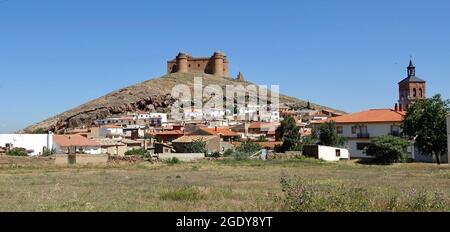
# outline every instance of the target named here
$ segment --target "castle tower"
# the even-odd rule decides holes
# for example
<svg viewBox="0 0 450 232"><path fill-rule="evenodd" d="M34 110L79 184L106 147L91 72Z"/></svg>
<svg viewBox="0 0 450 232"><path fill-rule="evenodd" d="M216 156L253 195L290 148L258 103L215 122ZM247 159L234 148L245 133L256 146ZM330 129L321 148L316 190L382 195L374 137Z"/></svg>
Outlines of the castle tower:
<svg viewBox="0 0 450 232"><path fill-rule="evenodd" d="M399 87L399 107L403 110L407 110L415 101L422 100L426 99L426 81L423 80L416 76L416 68L413 63L411 59L409 65L407 68L407 77L398 83Z"/></svg>
<svg viewBox="0 0 450 232"><path fill-rule="evenodd" d="M177 68L177 72L182 73L187 73L188 71L188 58L187 54L180 52L176 58Z"/></svg>
<svg viewBox="0 0 450 232"><path fill-rule="evenodd" d="M213 58L213 75L224 76L224 54L220 52L216 51L218 52L215 52L212 58Z"/></svg>
<svg viewBox="0 0 450 232"><path fill-rule="evenodd" d="M236 80L243 81L244 81L244 77L242 73L240 72L239 72Z"/></svg>
<svg viewBox="0 0 450 232"><path fill-rule="evenodd" d="M224 56L223 68L224 72L223 70L223 75L228 78L229 78L229 64L227 56Z"/></svg>

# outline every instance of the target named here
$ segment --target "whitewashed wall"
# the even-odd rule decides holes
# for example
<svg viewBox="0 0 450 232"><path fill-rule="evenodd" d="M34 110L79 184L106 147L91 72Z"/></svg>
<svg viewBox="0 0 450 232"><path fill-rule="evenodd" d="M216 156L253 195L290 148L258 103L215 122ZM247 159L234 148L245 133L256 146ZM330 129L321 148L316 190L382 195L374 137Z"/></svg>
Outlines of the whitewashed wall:
<svg viewBox="0 0 450 232"><path fill-rule="evenodd" d="M357 137L359 132L352 134L352 126L362 125L360 124L338 124L338 126L342 126L343 130L342 136L347 137L347 142L346 146L350 153L350 158L370 158L361 150L357 150L357 143L370 143L372 138L388 135L391 133L391 126L395 125L398 126L402 123L368 123L364 124L361 124L367 126L367 131L370 135L370 139L358 139Z"/></svg>
<svg viewBox="0 0 450 232"><path fill-rule="evenodd" d="M322 159L328 161L338 161L341 159L348 159L350 158L349 153L350 152L346 149L333 147L325 146L318 146L319 159ZM336 155L336 150L340 150L340 155L338 158Z"/></svg>
<svg viewBox="0 0 450 232"><path fill-rule="evenodd" d="M0 134L0 146L4 147L7 143L12 145L17 148L24 148L33 152L29 154L33 156L41 154L44 148L53 148L53 134Z"/></svg>

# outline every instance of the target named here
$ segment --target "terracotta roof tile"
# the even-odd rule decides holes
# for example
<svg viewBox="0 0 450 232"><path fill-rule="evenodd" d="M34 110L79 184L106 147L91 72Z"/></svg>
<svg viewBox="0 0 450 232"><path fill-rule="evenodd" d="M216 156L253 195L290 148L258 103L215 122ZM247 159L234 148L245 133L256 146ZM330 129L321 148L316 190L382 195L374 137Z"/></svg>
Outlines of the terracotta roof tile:
<svg viewBox="0 0 450 232"><path fill-rule="evenodd" d="M240 136L240 134L235 132L228 128L201 128L199 129L209 134L214 135L218 135L228 137L235 137Z"/></svg>
<svg viewBox="0 0 450 232"><path fill-rule="evenodd" d="M329 121L334 121L337 123L372 123L393 122L402 122L406 112L404 111L397 111L390 109L372 109L370 110L364 111L346 115L330 118Z"/></svg>
<svg viewBox="0 0 450 232"><path fill-rule="evenodd" d="M98 146L100 145L96 142L92 140L86 138L80 135L76 134L74 135L54 135L54 142L60 146L64 147L77 146L83 147L90 146Z"/></svg>

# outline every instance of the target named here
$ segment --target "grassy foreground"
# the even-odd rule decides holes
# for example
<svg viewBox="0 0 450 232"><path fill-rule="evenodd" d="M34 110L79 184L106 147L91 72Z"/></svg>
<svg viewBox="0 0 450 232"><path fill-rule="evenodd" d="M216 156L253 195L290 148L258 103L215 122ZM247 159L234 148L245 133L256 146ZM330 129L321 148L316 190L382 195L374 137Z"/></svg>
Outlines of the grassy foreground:
<svg viewBox="0 0 450 232"><path fill-rule="evenodd" d="M54 166L0 167L0 211L196 211L361 211L450 211L450 169L448 165L422 164L399 164L384 166L358 164L352 161L329 163L307 159L283 161L204 161L196 163L164 164L146 164L111 166L58 167Z"/></svg>

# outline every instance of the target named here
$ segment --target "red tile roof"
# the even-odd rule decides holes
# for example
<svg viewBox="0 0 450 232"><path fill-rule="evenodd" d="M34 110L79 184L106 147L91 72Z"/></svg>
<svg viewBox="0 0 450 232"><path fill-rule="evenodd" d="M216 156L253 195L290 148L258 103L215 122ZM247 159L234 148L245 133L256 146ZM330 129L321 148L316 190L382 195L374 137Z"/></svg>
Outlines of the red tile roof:
<svg viewBox="0 0 450 232"><path fill-rule="evenodd" d="M96 146L100 146L99 143L77 134L73 135L54 135L54 142L60 146L62 147L81 146L79 147Z"/></svg>
<svg viewBox="0 0 450 232"><path fill-rule="evenodd" d="M240 136L240 134L235 132L231 131L231 129L227 128L200 128L200 130L205 132L211 135L216 135L228 137L236 137Z"/></svg>
<svg viewBox="0 0 450 232"><path fill-rule="evenodd" d="M397 111L390 109L372 109L370 110L364 111L356 113L335 117L328 119L330 121L334 121L337 123L372 123L395 122L402 122L406 112L404 111Z"/></svg>
<svg viewBox="0 0 450 232"><path fill-rule="evenodd" d="M180 130L172 130L170 131L164 131L154 132L150 134L157 135L184 135L184 132Z"/></svg>

